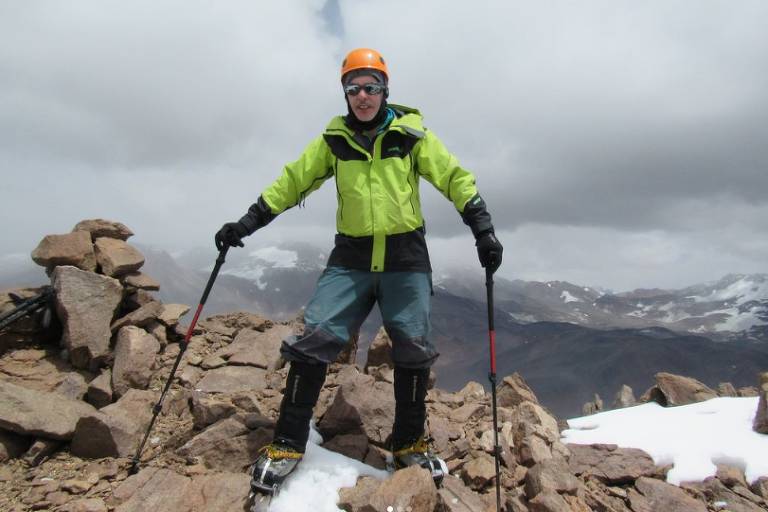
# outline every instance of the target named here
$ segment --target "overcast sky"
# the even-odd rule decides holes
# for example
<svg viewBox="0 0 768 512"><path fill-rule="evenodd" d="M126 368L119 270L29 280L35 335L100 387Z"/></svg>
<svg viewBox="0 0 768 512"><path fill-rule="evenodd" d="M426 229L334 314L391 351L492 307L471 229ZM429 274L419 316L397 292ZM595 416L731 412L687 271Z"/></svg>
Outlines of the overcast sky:
<svg viewBox="0 0 768 512"><path fill-rule="evenodd" d="M340 62L348 50L365 45L382 51L392 75L390 101L420 108L428 126L476 176L506 252L501 274L509 278L561 280L622 290L638 287L678 287L719 278L726 273L768 272L768 3L762 0L530 1L309 1L301 2L100 0L69 2L0 0L0 214L3 220L0 254L30 252L45 234L69 232L80 219L99 217L122 221L137 233L134 241L172 250L209 244L222 223L239 218L260 193L345 106L338 81ZM329 183L307 200L306 209L291 209L249 241L250 245L302 238L329 249L334 231L335 188ZM422 183L430 246L436 270L477 261L470 234L449 202Z"/></svg>

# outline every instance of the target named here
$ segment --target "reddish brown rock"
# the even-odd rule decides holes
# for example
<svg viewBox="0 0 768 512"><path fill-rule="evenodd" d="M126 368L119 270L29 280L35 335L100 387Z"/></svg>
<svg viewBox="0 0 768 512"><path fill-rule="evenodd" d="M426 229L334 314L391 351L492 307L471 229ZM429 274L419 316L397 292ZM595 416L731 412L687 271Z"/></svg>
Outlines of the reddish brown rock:
<svg viewBox="0 0 768 512"><path fill-rule="evenodd" d="M73 229L73 232L82 231L88 232L93 240L103 237L119 239L125 241L134 234L129 228L120 222L116 222L103 219L88 219L79 222Z"/></svg>
<svg viewBox="0 0 768 512"><path fill-rule="evenodd" d="M486 512L489 510L487 505L480 495L473 491L468 487L459 479L451 475L447 475L444 479L441 486L438 490L438 498L442 512Z"/></svg>
<svg viewBox="0 0 768 512"><path fill-rule="evenodd" d="M70 399L59 394L35 391L0 380L0 428L27 436L38 436L55 440L70 440L74 434L77 422L83 417L95 411L92 406L81 401Z"/></svg>
<svg viewBox="0 0 768 512"><path fill-rule="evenodd" d="M111 325L113 317L122 298L122 287L119 282L111 278L80 270L71 266L58 266L52 275L53 286L56 293L55 304L58 315L63 325L63 342L69 352L69 357L75 367L84 368L99 366L110 351Z"/></svg>
<svg viewBox="0 0 768 512"><path fill-rule="evenodd" d="M498 405L504 407L515 407L526 401L538 404L538 400L534 393L521 376L516 372L504 378L502 382L497 388L497 393Z"/></svg>
<svg viewBox="0 0 768 512"><path fill-rule="evenodd" d="M157 291L160 289L160 285L156 280L141 272L131 272L121 277L121 281L125 285L136 289L140 289L148 291Z"/></svg>
<svg viewBox="0 0 768 512"><path fill-rule="evenodd" d="M390 433L394 416L394 398L391 385L381 382L376 382L372 376L360 374L353 366L348 366L339 378L339 385L333 401L317 426L323 436L331 437L340 434L365 433L372 443L383 444Z"/></svg>
<svg viewBox="0 0 768 512"><path fill-rule="evenodd" d="M135 248L124 241L119 239L102 237L95 240L94 244L97 261L101 269L102 273L108 276L116 277L137 271L144 263L144 256Z"/></svg>
<svg viewBox="0 0 768 512"><path fill-rule="evenodd" d="M355 460L364 461L368 451L368 438L363 434L342 434L335 437L321 446L331 451L342 454Z"/></svg>
<svg viewBox="0 0 768 512"><path fill-rule="evenodd" d="M247 491L249 484L249 476L244 473L219 473L207 475L199 475L191 478L180 475L170 470L149 467L130 477L114 491L112 505L117 505L116 512L145 512L150 510L168 512L242 511L246 509Z"/></svg>
<svg viewBox="0 0 768 512"><path fill-rule="evenodd" d="M50 271L57 266L68 265L76 267L83 270L92 272L96 270L96 259L92 242L88 234L81 231L62 235L49 235L44 238L33 251L31 255L34 262Z"/></svg>
<svg viewBox="0 0 768 512"><path fill-rule="evenodd" d="M535 497L546 489L550 489L562 494L568 494L575 495L579 487L579 481L570 471L568 466L564 461L550 460L546 460L531 467L527 472L525 482L526 495L530 498Z"/></svg>
<svg viewBox="0 0 768 512"><path fill-rule="evenodd" d="M127 326L119 330L114 353L114 363L112 373L112 388L116 396L121 396L131 389L147 389L152 372L155 356L161 348L158 341L141 328L133 326Z"/></svg>
<svg viewBox="0 0 768 512"><path fill-rule="evenodd" d="M388 335L383 327L381 327L369 348L365 365L366 369L370 367L378 367L384 364L394 369L394 364L391 356L392 346L392 342Z"/></svg>
<svg viewBox="0 0 768 512"><path fill-rule="evenodd" d="M763 434L768 434L768 371L759 375L760 382L759 387L759 398L757 411L753 423L753 431Z"/></svg>
<svg viewBox="0 0 768 512"><path fill-rule="evenodd" d="M685 405L705 401L714 398L718 396L716 392L699 381L689 377L685 377L663 372L655 374L656 386L650 389L641 400L642 402L655 401L664 406L672 406Z"/></svg>
<svg viewBox="0 0 768 512"><path fill-rule="evenodd" d="M569 464L572 472L577 475L587 473L607 484L615 485L626 483L630 483L638 478L655 474L656 470L655 464L649 455L641 450L630 448L619 448L615 445L602 445L598 444L584 445L568 444L567 446L571 453Z"/></svg>
<svg viewBox="0 0 768 512"><path fill-rule="evenodd" d="M358 485L350 490L343 488L340 497L345 509L350 512L369 512L393 510L409 510L415 512L430 512L434 511L438 501L436 488L428 470L417 466L413 466L396 472L393 476L376 485L376 480L363 478L358 481Z"/></svg>
<svg viewBox="0 0 768 512"><path fill-rule="evenodd" d="M76 430L70 448L72 454L85 458L122 457L133 455L140 439L150 421L152 404L157 400L154 392L131 389L118 401L82 418L78 421Z"/></svg>
<svg viewBox="0 0 768 512"><path fill-rule="evenodd" d="M707 512L707 505L693 498L680 488L674 485L655 479L641 476L635 483L635 490L630 489L629 500L633 512Z"/></svg>

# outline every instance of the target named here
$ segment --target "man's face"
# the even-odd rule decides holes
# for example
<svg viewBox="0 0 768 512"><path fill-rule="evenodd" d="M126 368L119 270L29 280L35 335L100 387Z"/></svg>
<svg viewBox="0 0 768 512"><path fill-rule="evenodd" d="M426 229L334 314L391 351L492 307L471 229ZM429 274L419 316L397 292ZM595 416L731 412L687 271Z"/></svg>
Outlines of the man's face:
<svg viewBox="0 0 768 512"><path fill-rule="evenodd" d="M372 120L376 115L380 107L383 100L383 94L368 95L363 87L360 92L354 96L348 94L347 97L352 110L358 120L364 122ZM365 75L352 79L350 83L361 86L372 83L378 83L374 77Z"/></svg>

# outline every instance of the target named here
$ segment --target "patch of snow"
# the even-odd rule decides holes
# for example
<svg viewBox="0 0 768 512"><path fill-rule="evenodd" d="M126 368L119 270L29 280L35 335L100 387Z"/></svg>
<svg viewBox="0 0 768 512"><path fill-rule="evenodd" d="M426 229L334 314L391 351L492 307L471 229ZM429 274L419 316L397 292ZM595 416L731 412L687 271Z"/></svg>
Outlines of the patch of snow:
<svg viewBox="0 0 768 512"><path fill-rule="evenodd" d="M285 250L274 247L265 247L251 252L249 255L254 258L256 258L270 264L271 268L295 268L298 260L298 255L295 251Z"/></svg>
<svg viewBox="0 0 768 512"><path fill-rule="evenodd" d="M685 481L702 481L716 473L718 463L728 463L743 468L747 480L752 483L762 476L768 476L768 437L752 431L752 422L756 412L759 398L755 397L742 398L716 398L703 402L682 406L665 408L655 403L648 403L636 406L568 420L569 429L562 431L563 443L586 444L615 444L622 447L640 449L648 453L657 465L673 464L672 469L667 474L667 482L677 485Z"/></svg>
<svg viewBox="0 0 768 512"><path fill-rule="evenodd" d="M575 297L567 291L563 290L560 296L560 297L565 303L574 302L582 302L580 298Z"/></svg>
<svg viewBox="0 0 768 512"><path fill-rule="evenodd" d="M641 301L635 306L641 309L639 309L628 313L625 315L634 317L641 318L645 317L649 313L653 306L651 305L644 305Z"/></svg>
<svg viewBox="0 0 768 512"><path fill-rule="evenodd" d="M310 509L314 512L337 512L341 509L337 508L338 490L343 487L353 487L360 476L370 476L380 479L388 478L389 474L385 471L376 469L361 462L321 447L322 438L313 428L301 463L282 488L280 493L270 503L269 512L292 512Z"/></svg>

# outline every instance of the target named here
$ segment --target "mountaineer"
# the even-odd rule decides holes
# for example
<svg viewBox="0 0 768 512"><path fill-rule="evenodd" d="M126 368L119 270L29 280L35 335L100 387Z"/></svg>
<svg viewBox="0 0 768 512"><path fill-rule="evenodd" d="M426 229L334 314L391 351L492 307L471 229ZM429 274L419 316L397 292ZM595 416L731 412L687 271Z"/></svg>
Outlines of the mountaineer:
<svg viewBox="0 0 768 512"><path fill-rule="evenodd" d="M340 77L348 114L332 118L322 134L313 140L297 160L285 166L281 176L267 187L239 221L227 223L214 236L218 250L231 246L243 247L242 239L270 223L282 212L299 204L326 181L332 179L337 190L335 246L304 313L305 332L282 341L281 354L290 364L273 442L262 449L251 470L253 492L273 494L300 462L307 442L312 414L326 375L327 366L334 361L352 335L356 333L376 302L380 310L384 326L392 342L396 412L389 442L395 468L417 464L431 470L438 485L444 474L443 463L434 455L424 434L426 415L425 399L430 368L439 354L430 340L431 267L426 243L419 191L420 179L428 181L449 200L472 231L481 265L492 273L501 265L503 248L496 237L486 205L477 190L474 175L464 169L433 132L423 126L421 113L414 108L388 103L390 75L384 58L375 50L363 48L352 50L342 62Z"/></svg>

